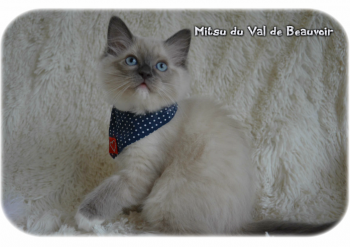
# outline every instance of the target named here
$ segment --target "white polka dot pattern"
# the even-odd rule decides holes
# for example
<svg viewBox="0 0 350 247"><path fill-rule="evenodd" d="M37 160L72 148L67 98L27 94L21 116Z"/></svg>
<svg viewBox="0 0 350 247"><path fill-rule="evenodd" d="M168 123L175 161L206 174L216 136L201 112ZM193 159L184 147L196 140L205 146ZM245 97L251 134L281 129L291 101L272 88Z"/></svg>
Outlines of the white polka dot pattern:
<svg viewBox="0 0 350 247"><path fill-rule="evenodd" d="M165 107L160 110L156 112L152 112L141 115L136 115L135 113L127 112L120 111L113 106L112 110L109 131L110 146L116 143L110 141L116 140L117 148L117 153L111 152L110 148L110 155L114 158L119 154L120 154L125 147L147 136L167 123L173 118L178 108L177 104L170 105L172 106Z"/></svg>

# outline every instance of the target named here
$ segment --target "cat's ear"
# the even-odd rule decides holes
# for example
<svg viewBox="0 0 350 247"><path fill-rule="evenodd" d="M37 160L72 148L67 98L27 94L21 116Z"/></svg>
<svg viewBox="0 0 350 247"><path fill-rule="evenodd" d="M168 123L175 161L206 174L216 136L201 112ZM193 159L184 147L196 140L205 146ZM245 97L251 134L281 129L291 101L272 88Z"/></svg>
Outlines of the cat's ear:
<svg viewBox="0 0 350 247"><path fill-rule="evenodd" d="M186 66L187 55L189 50L191 38L191 31L188 29L183 29L178 32L165 41L165 44L168 49L169 50L171 55L174 60L175 64L179 66Z"/></svg>
<svg viewBox="0 0 350 247"><path fill-rule="evenodd" d="M129 30L126 25L119 17L113 16L110 20L108 29L107 40L107 48L106 53L116 56L117 55L122 51L128 48L133 42L133 36L131 32Z"/></svg>

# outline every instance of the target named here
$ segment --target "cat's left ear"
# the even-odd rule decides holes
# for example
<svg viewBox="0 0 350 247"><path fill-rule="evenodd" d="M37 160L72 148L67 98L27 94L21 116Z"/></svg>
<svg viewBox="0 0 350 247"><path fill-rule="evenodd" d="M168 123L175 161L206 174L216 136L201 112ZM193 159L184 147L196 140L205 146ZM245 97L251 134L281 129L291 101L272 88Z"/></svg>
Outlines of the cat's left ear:
<svg viewBox="0 0 350 247"><path fill-rule="evenodd" d="M169 50L171 55L174 60L175 64L179 66L186 66L186 62L191 40L191 31L188 29L183 29L178 32L165 41L165 44Z"/></svg>

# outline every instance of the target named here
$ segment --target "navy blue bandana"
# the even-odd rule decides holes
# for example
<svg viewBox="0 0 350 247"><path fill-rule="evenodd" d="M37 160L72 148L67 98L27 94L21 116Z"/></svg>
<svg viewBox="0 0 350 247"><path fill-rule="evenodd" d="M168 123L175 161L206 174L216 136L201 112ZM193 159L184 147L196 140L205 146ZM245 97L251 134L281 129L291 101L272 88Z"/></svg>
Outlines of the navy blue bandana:
<svg viewBox="0 0 350 247"><path fill-rule="evenodd" d="M119 154L120 154L125 147L147 136L167 123L173 118L179 106L175 103L156 112L146 113L142 115L136 115L135 113L120 111L113 106L112 110L109 131L109 152L113 159Z"/></svg>

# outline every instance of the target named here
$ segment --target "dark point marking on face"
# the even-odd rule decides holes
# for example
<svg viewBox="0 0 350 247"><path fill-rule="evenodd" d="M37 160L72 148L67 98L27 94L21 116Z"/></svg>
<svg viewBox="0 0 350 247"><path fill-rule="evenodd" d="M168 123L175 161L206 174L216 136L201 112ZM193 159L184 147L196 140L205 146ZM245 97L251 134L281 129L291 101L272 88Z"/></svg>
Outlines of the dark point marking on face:
<svg viewBox="0 0 350 247"><path fill-rule="evenodd" d="M144 64L143 65L139 67L137 71L140 76L144 79L148 79L153 76L152 68L147 64L146 63Z"/></svg>

